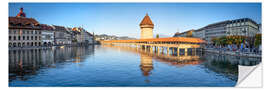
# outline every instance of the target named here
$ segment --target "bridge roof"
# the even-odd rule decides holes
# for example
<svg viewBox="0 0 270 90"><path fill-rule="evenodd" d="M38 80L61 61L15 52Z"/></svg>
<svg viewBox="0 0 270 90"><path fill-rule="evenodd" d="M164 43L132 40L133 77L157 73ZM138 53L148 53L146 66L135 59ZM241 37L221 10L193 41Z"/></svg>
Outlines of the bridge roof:
<svg viewBox="0 0 270 90"><path fill-rule="evenodd" d="M146 39L129 40L115 40L103 41L101 42L108 43L117 42L124 43L128 43L143 42L177 42L192 43L205 43L205 41L199 38L182 37L171 37L167 38L160 38Z"/></svg>

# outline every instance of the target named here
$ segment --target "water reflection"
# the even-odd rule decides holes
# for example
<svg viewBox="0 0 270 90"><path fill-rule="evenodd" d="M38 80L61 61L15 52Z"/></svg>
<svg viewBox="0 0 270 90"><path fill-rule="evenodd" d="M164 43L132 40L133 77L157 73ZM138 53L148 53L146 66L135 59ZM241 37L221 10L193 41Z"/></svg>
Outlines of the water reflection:
<svg viewBox="0 0 270 90"><path fill-rule="evenodd" d="M189 49L187 53L181 53L182 49L179 56L174 53L169 54L163 53L158 54L154 51L148 51L141 49L127 47L113 46L101 46L93 47L70 47L50 49L38 49L16 50L9 50L9 76L10 86L233 86L236 84L238 77L238 65L247 65L245 66L255 65L261 62L261 58L254 58L238 57L226 55L222 55L213 53L206 53Z"/></svg>
<svg viewBox="0 0 270 90"><path fill-rule="evenodd" d="M35 49L15 50L9 50L9 81L11 82L12 80L19 79L25 81L32 77L30 76L38 74L40 69L47 68L56 68L56 64L59 64L67 62L72 62L76 63L83 62L85 59L86 55L90 55L94 54L94 48L93 46L90 46L86 47L67 47L63 48L43 49Z"/></svg>
<svg viewBox="0 0 270 90"><path fill-rule="evenodd" d="M144 76L148 76L151 75L151 71L154 69L153 64L153 59L167 64L173 66L179 67L183 67L187 65L201 65L203 69L204 68L208 68L205 70L210 70L215 72L228 78L234 81L237 81L238 77L238 65L251 66L259 64L261 62L261 58L254 58L230 56L231 55L225 55L213 53L205 53L200 51L196 51L193 49L188 49L188 53L181 53L182 51L180 50L180 56L177 56L176 53L169 54L163 53L157 53L154 51L146 51L146 50L129 47L118 46L106 45L102 46L104 47L108 47L113 48L120 49L123 51L127 51L140 54L140 60L141 62L140 67L142 72ZM145 80L149 82L151 81L147 80Z"/></svg>

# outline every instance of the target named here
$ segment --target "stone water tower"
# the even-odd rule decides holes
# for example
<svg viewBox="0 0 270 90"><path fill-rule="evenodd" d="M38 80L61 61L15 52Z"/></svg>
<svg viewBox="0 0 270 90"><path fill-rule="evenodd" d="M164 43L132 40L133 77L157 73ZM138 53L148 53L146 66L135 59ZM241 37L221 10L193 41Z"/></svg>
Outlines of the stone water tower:
<svg viewBox="0 0 270 90"><path fill-rule="evenodd" d="M143 19L140 24L141 32L140 40L141 39L149 39L153 38L153 31L154 25L151 20L149 16L148 15L147 13L146 15Z"/></svg>

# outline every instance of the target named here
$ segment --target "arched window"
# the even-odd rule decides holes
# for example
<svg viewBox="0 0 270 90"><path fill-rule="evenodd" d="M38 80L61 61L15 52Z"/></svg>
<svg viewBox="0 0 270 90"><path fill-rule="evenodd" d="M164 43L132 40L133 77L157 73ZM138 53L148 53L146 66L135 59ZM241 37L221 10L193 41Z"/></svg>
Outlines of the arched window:
<svg viewBox="0 0 270 90"><path fill-rule="evenodd" d="M35 40L37 40L37 36L35 36Z"/></svg>
<svg viewBox="0 0 270 90"><path fill-rule="evenodd" d="M16 43L13 43L13 47L16 47Z"/></svg>
<svg viewBox="0 0 270 90"><path fill-rule="evenodd" d="M29 36L27 36L27 40L29 40Z"/></svg>
<svg viewBox="0 0 270 90"><path fill-rule="evenodd" d="M33 36L31 36L31 40L33 40Z"/></svg>
<svg viewBox="0 0 270 90"><path fill-rule="evenodd" d="M34 44L35 43L31 42L31 46L34 46Z"/></svg>
<svg viewBox="0 0 270 90"><path fill-rule="evenodd" d="M37 42L35 42L35 46L37 46Z"/></svg>
<svg viewBox="0 0 270 90"><path fill-rule="evenodd" d="M22 37L18 36L18 40L22 39L20 38Z"/></svg>
<svg viewBox="0 0 270 90"><path fill-rule="evenodd" d="M18 43L18 47L21 47L21 43Z"/></svg>
<svg viewBox="0 0 270 90"><path fill-rule="evenodd" d="M16 36L15 37L14 35L13 40L16 40Z"/></svg>
<svg viewBox="0 0 270 90"><path fill-rule="evenodd" d="M12 43L9 43L9 47L12 47Z"/></svg>
<svg viewBox="0 0 270 90"><path fill-rule="evenodd" d="M13 39L11 38L13 37L9 36L9 40Z"/></svg>
<svg viewBox="0 0 270 90"><path fill-rule="evenodd" d="M25 45L24 41L22 44L22 47L26 46Z"/></svg>

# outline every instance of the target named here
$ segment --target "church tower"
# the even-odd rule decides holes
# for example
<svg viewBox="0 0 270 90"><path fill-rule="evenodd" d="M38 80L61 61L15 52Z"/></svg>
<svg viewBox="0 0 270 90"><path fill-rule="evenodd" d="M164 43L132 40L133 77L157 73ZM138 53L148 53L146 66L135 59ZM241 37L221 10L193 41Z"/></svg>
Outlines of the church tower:
<svg viewBox="0 0 270 90"><path fill-rule="evenodd" d="M26 17L26 15L23 11L23 8L20 8L20 12L18 13L16 17Z"/></svg>
<svg viewBox="0 0 270 90"><path fill-rule="evenodd" d="M153 31L154 25L151 20L149 16L148 15L147 13L146 15L143 19L140 24L141 32L140 40L141 39L148 39L153 38Z"/></svg>

